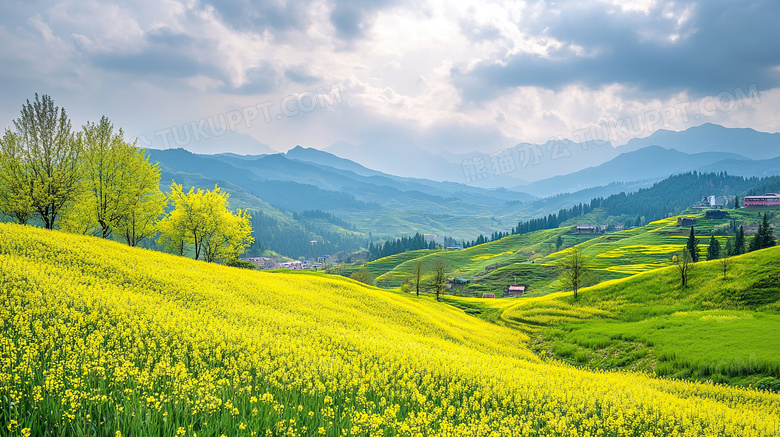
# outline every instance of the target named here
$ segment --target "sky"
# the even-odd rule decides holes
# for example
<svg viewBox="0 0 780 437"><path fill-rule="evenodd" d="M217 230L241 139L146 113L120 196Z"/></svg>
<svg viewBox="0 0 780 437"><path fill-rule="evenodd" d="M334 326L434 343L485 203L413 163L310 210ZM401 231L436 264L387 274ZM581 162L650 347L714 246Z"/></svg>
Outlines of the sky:
<svg viewBox="0 0 780 437"><path fill-rule="evenodd" d="M336 143L390 149L404 145L437 154L493 153L521 142L541 143L558 138L577 140L589 127L635 121L634 127L610 138L616 146L659 129L681 130L706 122L776 133L780 128L780 39L775 28L780 20L780 1L528 1L496 2L425 0L177 1L3 0L0 11L0 125L10 126L23 104L36 93L47 94L67 110L76 127L105 115L129 135L155 147L183 147L200 152L266 153L268 148L282 152L297 145L322 149Z"/></svg>

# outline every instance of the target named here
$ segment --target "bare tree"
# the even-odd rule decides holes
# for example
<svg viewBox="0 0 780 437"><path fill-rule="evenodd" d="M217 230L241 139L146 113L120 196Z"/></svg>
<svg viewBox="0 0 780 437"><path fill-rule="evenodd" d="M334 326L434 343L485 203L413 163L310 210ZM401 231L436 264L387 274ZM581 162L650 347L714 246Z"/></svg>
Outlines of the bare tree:
<svg viewBox="0 0 780 437"><path fill-rule="evenodd" d="M686 249L679 252L673 257L673 261L680 275L681 281L681 286L686 287L688 282L689 276L694 267L694 262L689 251Z"/></svg>
<svg viewBox="0 0 780 437"><path fill-rule="evenodd" d="M567 289L572 289L574 298L577 299L578 295L578 291L589 275L588 261L581 251L575 247L571 249L570 254L560 262L559 267L561 276L561 280Z"/></svg>
<svg viewBox="0 0 780 437"><path fill-rule="evenodd" d="M445 268L443 260L439 259L434 260L433 270L434 274L433 281L432 285L436 295L436 300L439 301L440 299L440 293L443 291L445 278Z"/></svg>
<svg viewBox="0 0 780 437"><path fill-rule="evenodd" d="M415 284L416 292L416 296L419 297L420 287L422 275L423 270L421 261L417 261L414 266L414 272L413 272Z"/></svg>
<svg viewBox="0 0 780 437"><path fill-rule="evenodd" d="M720 263L723 271L723 278L725 279L727 276L727 272L730 266L731 262L731 258L728 254L724 254L719 260Z"/></svg>

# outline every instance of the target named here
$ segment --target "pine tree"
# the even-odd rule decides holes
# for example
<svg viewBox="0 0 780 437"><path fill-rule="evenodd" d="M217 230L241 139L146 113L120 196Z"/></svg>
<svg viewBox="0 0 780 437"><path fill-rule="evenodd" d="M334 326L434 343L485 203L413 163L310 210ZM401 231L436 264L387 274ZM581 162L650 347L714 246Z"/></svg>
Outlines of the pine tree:
<svg viewBox="0 0 780 437"><path fill-rule="evenodd" d="M733 255L740 255L745 253L745 243L744 230L741 224L738 229L737 234L735 240L733 251Z"/></svg>
<svg viewBox="0 0 780 437"><path fill-rule="evenodd" d="M738 196L735 196L734 207L734 209L739 209L740 207L739 200Z"/></svg>
<svg viewBox="0 0 780 437"><path fill-rule="evenodd" d="M695 236L694 227L691 227L690 235L687 241L686 248L690 255L692 262L698 262L699 258L698 247L698 241Z"/></svg>
<svg viewBox="0 0 780 437"><path fill-rule="evenodd" d="M768 221L766 212L763 219L764 235L764 244L765 244L764 248L772 247L776 245L775 237L774 237L772 228Z"/></svg>
<svg viewBox="0 0 780 437"><path fill-rule="evenodd" d="M728 257L734 255L733 251L734 251L731 239L727 237L725 246L723 251L724 253L724 257Z"/></svg>
<svg viewBox="0 0 780 437"><path fill-rule="evenodd" d="M709 243L707 253L707 261L714 260L720 258L720 251L721 249L719 241L712 236Z"/></svg>
<svg viewBox="0 0 780 437"><path fill-rule="evenodd" d="M749 247L749 251L754 251L774 246L776 244L771 227L768 222L767 214L765 213L763 217L763 221L759 225L758 231L754 238L751 241Z"/></svg>

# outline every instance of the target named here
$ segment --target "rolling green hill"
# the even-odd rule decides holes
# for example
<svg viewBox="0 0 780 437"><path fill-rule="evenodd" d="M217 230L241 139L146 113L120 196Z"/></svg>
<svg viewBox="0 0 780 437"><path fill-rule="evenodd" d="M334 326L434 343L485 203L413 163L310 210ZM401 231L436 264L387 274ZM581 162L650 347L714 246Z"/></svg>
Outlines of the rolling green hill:
<svg viewBox="0 0 780 437"><path fill-rule="evenodd" d="M658 375L746 385L770 385L780 378L780 359L775 352L780 349L780 246L731 258L725 277L719 260L696 263L687 287L681 287L679 273L674 266L656 269L621 279L610 280L582 290L578 300L574 300L570 292L560 292L538 297L499 300L458 297L448 297L448 302L484 319L520 330L533 338L534 350L546 356L591 368L606 369L627 369L651 372Z"/></svg>
<svg viewBox="0 0 780 437"><path fill-rule="evenodd" d="M64 234L27 226L0 224L0 400L0 420L4 434L30 436L88 436L196 435L203 437L268 435L317 436L511 435L515 433L545 435L775 435L780 426L780 395L739 388L665 380L630 372L594 372L539 358L528 349L529 337L516 330L485 322L432 299L367 287L337 276L303 272L295 274L246 271L122 245L97 238Z"/></svg>
<svg viewBox="0 0 780 437"><path fill-rule="evenodd" d="M623 278L671 265L673 255L684 247L691 227L676 225L679 217L688 217L697 219L695 229L702 259L706 253L710 236L715 235L723 248L728 237L733 240L735 231L732 224L743 225L748 236L755 232L762 213L766 212L777 220L777 211L772 209L743 209L727 210L728 217L724 219L706 219L702 210L689 210L690 214L655 221L641 227L602 234L579 234L574 228L576 223L602 223L603 211L599 210L571 220L559 228L506 237L499 240L457 251L448 251L416 257L394 266L390 270L378 275L377 285L395 288L409 278L417 261L423 262L425 272L430 272L435 260L442 260L450 277L468 279L468 284L454 289L460 294L480 295L486 292L500 294L508 285L516 283L526 285L531 295L541 295L562 290L558 277L557 265L568 253L567 249L576 245L588 259L592 272L590 284ZM558 236L563 240L559 251L555 249Z"/></svg>

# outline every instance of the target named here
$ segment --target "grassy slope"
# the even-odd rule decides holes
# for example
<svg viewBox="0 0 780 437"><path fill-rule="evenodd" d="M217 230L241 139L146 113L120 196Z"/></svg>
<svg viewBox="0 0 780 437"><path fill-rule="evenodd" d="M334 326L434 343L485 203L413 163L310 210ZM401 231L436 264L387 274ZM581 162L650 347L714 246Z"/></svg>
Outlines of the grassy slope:
<svg viewBox="0 0 780 437"><path fill-rule="evenodd" d="M495 292L498 297L507 286L516 282L527 285L531 296L537 296L562 290L556 265L568 253L567 249L576 244L591 261L590 265L593 270L592 283L623 278L671 265L672 256L685 246L691 228L676 226L678 216L659 220L638 228L598 235L577 234L572 227L577 223L600 223L604 221L603 213L598 210L586 216L573 219L566 226L556 229L538 231L523 235L513 235L497 241L459 251L432 254L420 259L424 262L424 266L429 272L435 258L443 260L450 276L470 279L469 283L462 292L479 295L485 292ZM706 254L709 237L713 232L717 234L733 218L740 224L745 224L748 236L759 220L758 214L766 210L742 209L734 211L729 209L730 219L704 220L704 213L694 210L684 216L697 217L696 232L702 257ZM415 261L399 264L382 276L382 286L396 287L411 274ZM563 241L563 250L555 251L555 241L560 234ZM722 235L715 236L723 246L727 237ZM498 268L486 271L487 266Z"/></svg>
<svg viewBox="0 0 780 437"><path fill-rule="evenodd" d="M537 298L495 301L476 299L452 298L456 305L484 318L524 331L535 339L535 349L543 354L593 368L621 368L653 372L663 376L711 380L745 385L754 384L765 376L780 377L780 359L775 352L780 349L780 246L732 258L725 279L720 261L696 263L688 287L681 287L678 272L673 266L621 279L608 281L583 290L578 301L574 301L569 293L556 293Z"/></svg>
<svg viewBox="0 0 780 437"><path fill-rule="evenodd" d="M419 261L423 263L423 267L426 272L430 272L437 261L442 261L449 276L456 278L468 279L472 282L477 282L494 268L535 260L546 254L555 251L555 243L558 235L564 235L564 242L571 245L592 238L592 235L578 235L570 233L570 229L551 229L520 235L513 235L491 242L461 250L440 251L413 258L397 265L377 279L377 283L385 284L389 287L396 287L413 274L415 264ZM471 290L470 285L466 290Z"/></svg>
<svg viewBox="0 0 780 437"><path fill-rule="evenodd" d="M0 424L15 434L27 431L34 435L162 435L248 435L272 433L295 435L418 435L422 433L462 435L537 431L539 435L581 435L587 433L669 435L685 431L698 435L774 435L780 428L780 395L654 379L635 374L590 372L552 363L541 363L525 346L527 337L516 331L481 321L447 305L363 286L347 279L308 273L293 274L243 271L123 246L117 243L0 223L0 399Z"/></svg>

